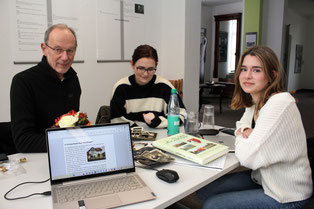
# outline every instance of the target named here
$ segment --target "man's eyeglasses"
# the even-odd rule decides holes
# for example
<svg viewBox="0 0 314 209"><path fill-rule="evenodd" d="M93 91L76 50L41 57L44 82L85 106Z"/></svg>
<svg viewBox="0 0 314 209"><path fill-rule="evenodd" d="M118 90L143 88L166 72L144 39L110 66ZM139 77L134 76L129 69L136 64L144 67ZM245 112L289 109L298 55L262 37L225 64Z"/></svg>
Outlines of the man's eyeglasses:
<svg viewBox="0 0 314 209"><path fill-rule="evenodd" d="M146 71L148 73L152 73L156 71L156 69L157 68L153 67L146 68L142 66L139 66L135 68L140 72L143 73Z"/></svg>
<svg viewBox="0 0 314 209"><path fill-rule="evenodd" d="M47 43L45 45L54 51L55 54L59 55L63 53L65 51L66 51L67 55L74 55L74 54L76 50L76 48L68 49L66 50L59 48L54 48L50 47Z"/></svg>

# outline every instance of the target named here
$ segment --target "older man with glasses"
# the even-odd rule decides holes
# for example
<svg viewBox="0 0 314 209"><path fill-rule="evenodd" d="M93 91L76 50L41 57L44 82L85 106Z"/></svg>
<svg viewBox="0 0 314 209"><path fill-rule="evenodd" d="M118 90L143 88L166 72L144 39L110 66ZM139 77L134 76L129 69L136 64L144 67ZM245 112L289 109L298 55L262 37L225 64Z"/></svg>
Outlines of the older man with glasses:
<svg viewBox="0 0 314 209"><path fill-rule="evenodd" d="M167 109L172 87L174 88L168 80L160 76L155 74L158 61L157 51L152 47L148 45L140 45L135 49L132 57L131 66L134 72L134 74L128 77L123 78L116 83L113 89L113 94L110 105L110 112L111 122L129 122L131 126L136 126L144 123L153 128L163 128L167 127ZM183 103L179 96L180 111L181 115L181 120L182 122L185 111Z"/></svg>
<svg viewBox="0 0 314 209"><path fill-rule="evenodd" d="M53 126L55 119L71 110L79 111L81 91L79 80L76 73L71 66L73 62L77 46L77 42L75 32L65 24L57 24L48 28L44 37L44 43L40 44L43 54L42 61L35 66L30 68L15 75L12 81L10 94L11 106L11 122L13 138L16 147L19 152L46 152L45 129Z"/></svg>

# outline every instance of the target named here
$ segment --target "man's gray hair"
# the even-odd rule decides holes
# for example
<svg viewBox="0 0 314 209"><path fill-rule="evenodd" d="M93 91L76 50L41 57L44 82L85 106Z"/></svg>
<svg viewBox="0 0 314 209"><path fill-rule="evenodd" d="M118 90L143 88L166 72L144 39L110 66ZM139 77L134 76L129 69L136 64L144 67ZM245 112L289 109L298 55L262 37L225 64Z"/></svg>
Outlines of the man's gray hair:
<svg viewBox="0 0 314 209"><path fill-rule="evenodd" d="M50 33L56 28L63 29L67 29L74 35L75 41L75 46L77 46L77 40L75 32L72 28L69 27L65 24L57 24L50 26L46 31L44 37L44 42L46 43L48 42Z"/></svg>

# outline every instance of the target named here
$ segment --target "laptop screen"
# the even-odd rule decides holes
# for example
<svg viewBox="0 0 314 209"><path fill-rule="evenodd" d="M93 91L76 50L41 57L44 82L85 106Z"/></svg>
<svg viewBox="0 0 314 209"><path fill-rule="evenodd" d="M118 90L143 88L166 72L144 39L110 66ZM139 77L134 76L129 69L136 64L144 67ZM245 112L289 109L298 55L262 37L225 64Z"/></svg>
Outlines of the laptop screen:
<svg viewBox="0 0 314 209"><path fill-rule="evenodd" d="M50 167L50 173L51 181L57 180L79 178L86 176L95 176L112 173L116 173L122 170L130 169L134 168L132 145L131 140L129 123L123 123L119 124L112 124L77 127L72 128L46 129L47 145Z"/></svg>

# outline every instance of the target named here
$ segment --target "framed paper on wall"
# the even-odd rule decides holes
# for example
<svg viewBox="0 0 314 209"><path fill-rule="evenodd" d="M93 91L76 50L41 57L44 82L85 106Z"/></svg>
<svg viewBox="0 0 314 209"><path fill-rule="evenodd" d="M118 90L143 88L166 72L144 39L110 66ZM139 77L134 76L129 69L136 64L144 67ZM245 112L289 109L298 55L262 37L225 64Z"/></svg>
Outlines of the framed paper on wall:
<svg viewBox="0 0 314 209"><path fill-rule="evenodd" d="M257 45L257 32L249 32L245 34L245 48L250 48Z"/></svg>
<svg viewBox="0 0 314 209"><path fill-rule="evenodd" d="M303 53L303 45L297 44L296 45L295 61L295 64L294 73L299 73L301 72Z"/></svg>

